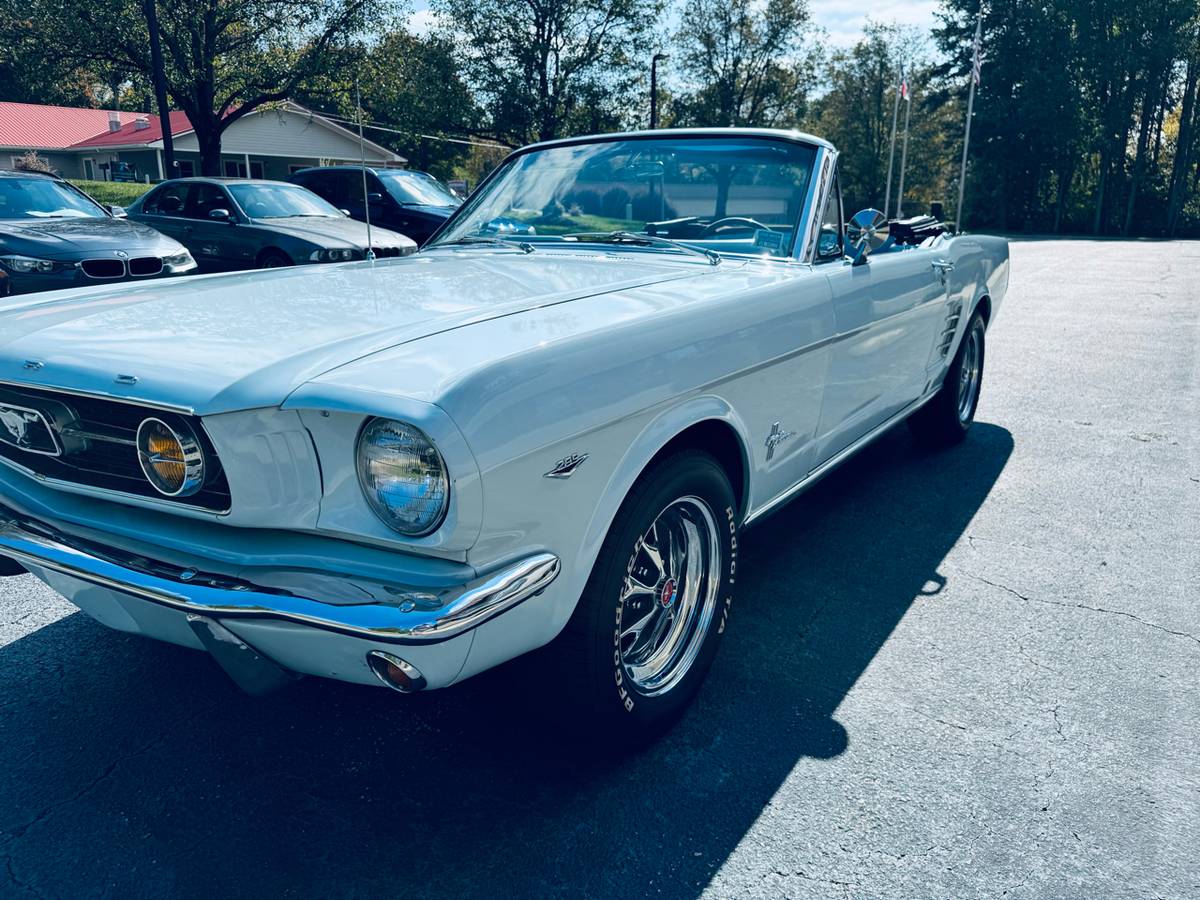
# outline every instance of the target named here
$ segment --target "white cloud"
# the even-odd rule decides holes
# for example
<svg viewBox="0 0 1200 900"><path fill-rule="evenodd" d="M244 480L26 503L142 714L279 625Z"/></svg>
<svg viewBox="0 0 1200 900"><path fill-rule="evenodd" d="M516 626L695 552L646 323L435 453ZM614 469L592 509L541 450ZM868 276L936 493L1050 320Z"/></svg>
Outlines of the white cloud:
<svg viewBox="0 0 1200 900"><path fill-rule="evenodd" d="M810 7L814 22L828 32L830 44L840 47L853 45L860 37L864 26L868 20L888 24L893 23L914 26L926 32L938 23L933 14L940 4L935 0L880 0L865 9L860 0L812 0Z"/></svg>
<svg viewBox="0 0 1200 900"><path fill-rule="evenodd" d="M436 27L438 23L437 13L426 7L417 9L410 15L407 24L408 30L412 33L419 36L425 36L431 33Z"/></svg>

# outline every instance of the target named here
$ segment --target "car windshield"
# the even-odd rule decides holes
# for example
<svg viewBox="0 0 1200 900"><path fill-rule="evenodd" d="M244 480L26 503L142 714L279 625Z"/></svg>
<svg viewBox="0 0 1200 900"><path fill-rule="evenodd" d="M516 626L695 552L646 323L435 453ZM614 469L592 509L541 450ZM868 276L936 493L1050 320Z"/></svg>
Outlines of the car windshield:
<svg viewBox="0 0 1200 900"><path fill-rule="evenodd" d="M678 241L706 251L785 257L791 255L796 227L808 190L817 148L784 139L746 136L679 138L635 138L566 145L531 151L512 158L482 187L436 244L462 243L488 235L537 247L590 240L619 241L614 247L671 249L667 241L635 240L635 235Z"/></svg>
<svg viewBox="0 0 1200 900"><path fill-rule="evenodd" d="M397 202L407 204L457 207L462 202L450 189L433 177L424 173L399 170L378 170L377 174L388 191Z"/></svg>
<svg viewBox="0 0 1200 900"><path fill-rule="evenodd" d="M331 217L339 218L343 215L338 209L307 189L295 185L244 182L227 184L228 189L242 209L252 218Z"/></svg>
<svg viewBox="0 0 1200 900"><path fill-rule="evenodd" d="M85 218L103 218L107 215L102 208L88 198L60 183L46 178L0 177L0 219Z"/></svg>

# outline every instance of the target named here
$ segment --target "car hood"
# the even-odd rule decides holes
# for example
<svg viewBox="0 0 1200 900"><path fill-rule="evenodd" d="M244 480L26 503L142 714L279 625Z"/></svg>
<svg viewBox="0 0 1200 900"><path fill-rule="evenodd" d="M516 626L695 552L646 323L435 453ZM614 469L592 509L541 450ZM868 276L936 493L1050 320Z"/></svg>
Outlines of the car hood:
<svg viewBox="0 0 1200 900"><path fill-rule="evenodd" d="M424 204L402 204L404 212L417 213L431 218L446 219L458 208L455 206L423 205Z"/></svg>
<svg viewBox="0 0 1200 900"><path fill-rule="evenodd" d="M527 255L516 250L473 248L438 251L390 260L217 275L47 293L17 302L0 301L0 381L106 394L189 409L201 414L279 405L303 382L364 356L432 334L542 306L714 271L703 261L645 254L550 251ZM404 373L396 373L395 390L404 392Z"/></svg>
<svg viewBox="0 0 1200 900"><path fill-rule="evenodd" d="M128 219L106 218L25 219L0 221L0 247L5 252L60 259L74 258L89 252L122 250L134 255L140 250L148 250L165 246L179 247L178 243L145 225Z"/></svg>
<svg viewBox="0 0 1200 900"><path fill-rule="evenodd" d="M252 219L254 225L316 244L322 247L332 247L339 248L347 246L363 248L367 245L367 229L365 223L349 218L315 217L304 217L289 219L280 218ZM401 234L376 226L372 226L372 240L375 246L395 246L416 248L415 242Z"/></svg>

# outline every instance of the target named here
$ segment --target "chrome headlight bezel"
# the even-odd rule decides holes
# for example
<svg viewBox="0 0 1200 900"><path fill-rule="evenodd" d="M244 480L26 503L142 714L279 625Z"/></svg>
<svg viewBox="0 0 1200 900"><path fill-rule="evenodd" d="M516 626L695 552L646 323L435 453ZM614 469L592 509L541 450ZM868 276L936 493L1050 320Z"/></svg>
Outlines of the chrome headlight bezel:
<svg viewBox="0 0 1200 900"><path fill-rule="evenodd" d="M359 485L368 506L387 527L407 538L425 537L437 531L445 522L450 504L450 477L444 458L432 439L418 427L397 419L376 417L365 420L355 441L355 464ZM409 485L415 494L432 488L435 494L434 506L416 513L412 513L414 502L424 502L425 498L411 497L405 502L390 504L377 484L377 475L371 471L372 465L379 466L390 451L394 466L398 460L407 460L407 466L424 473L400 482ZM382 448L378 439L389 429L398 435L400 440L409 442L407 448Z"/></svg>
<svg viewBox="0 0 1200 900"><path fill-rule="evenodd" d="M206 469L203 449L198 439L188 426L181 423L172 425L156 417L148 417L140 423L136 436L136 445L138 461L144 475L151 486L163 496L171 498L183 498L195 494L203 487ZM148 430L160 427L173 439L178 447L183 474L177 487L172 487L161 482L148 445Z"/></svg>

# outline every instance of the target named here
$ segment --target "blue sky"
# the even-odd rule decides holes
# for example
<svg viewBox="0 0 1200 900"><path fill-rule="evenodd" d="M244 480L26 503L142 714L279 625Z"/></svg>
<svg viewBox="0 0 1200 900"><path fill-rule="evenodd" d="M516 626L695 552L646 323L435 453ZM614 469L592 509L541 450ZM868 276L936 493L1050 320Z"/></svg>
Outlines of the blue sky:
<svg viewBox="0 0 1200 900"><path fill-rule="evenodd" d="M934 13L938 6L937 0L878 0L870 4L864 4L859 0L809 0L814 21L828 32L830 43L836 46L847 46L854 43L868 17L877 22L911 25L924 30L932 28L935 24ZM412 24L418 30L423 30L429 26L430 16L427 0L415 0Z"/></svg>

